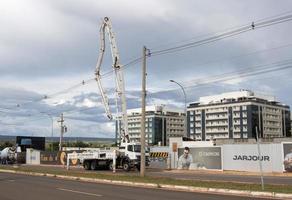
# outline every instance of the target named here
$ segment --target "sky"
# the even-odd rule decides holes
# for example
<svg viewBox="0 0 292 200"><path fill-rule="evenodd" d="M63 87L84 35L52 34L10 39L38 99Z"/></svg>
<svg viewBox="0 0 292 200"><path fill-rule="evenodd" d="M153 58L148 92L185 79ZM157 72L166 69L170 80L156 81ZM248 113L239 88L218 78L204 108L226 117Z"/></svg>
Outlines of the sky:
<svg viewBox="0 0 292 200"><path fill-rule="evenodd" d="M53 136L60 136L59 116L63 111L68 131L65 136L70 137L114 137L114 123L106 118L97 85L93 79L100 43L98 30L105 15L111 19L120 54L121 63L126 64L142 55L142 47L146 46L152 52L200 40L226 30L248 24L284 13L292 15L292 2L288 0L277 1L271 0L247 0L243 1L225 0L177 0L109 0L105 1L97 0L1 0L0 5L0 98L0 135L15 135L52 136L51 128L53 123ZM239 76L239 70L252 71L258 67L281 61L291 59L292 41L292 21L279 24L254 30L218 41L181 51L147 58L147 105L161 104L182 109L184 108L184 98L179 87L168 81L172 79L185 86L188 102L198 101L199 97L243 89L248 89L260 94L274 96L279 102L292 106L291 83L290 77L292 73L291 68L247 77ZM125 67L124 72L128 108L136 108L141 106L141 62ZM112 73L102 79L104 86L109 96L111 111L115 114L114 91L114 78ZM102 66L102 74L111 70L112 62L107 39L105 57ZM223 77L232 72L232 78L216 82L208 82L216 76ZM86 84L81 84L84 79Z"/></svg>

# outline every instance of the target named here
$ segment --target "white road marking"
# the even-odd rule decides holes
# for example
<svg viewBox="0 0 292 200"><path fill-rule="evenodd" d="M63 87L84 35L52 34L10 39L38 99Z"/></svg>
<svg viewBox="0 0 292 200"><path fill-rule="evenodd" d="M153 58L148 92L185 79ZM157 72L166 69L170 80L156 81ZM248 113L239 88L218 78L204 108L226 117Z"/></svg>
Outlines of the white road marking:
<svg viewBox="0 0 292 200"><path fill-rule="evenodd" d="M74 193L83 194L91 196L95 196L100 197L103 195L93 193L89 193L80 191L73 190L62 188L55 188L58 190L70 192Z"/></svg>
<svg viewBox="0 0 292 200"><path fill-rule="evenodd" d="M15 180L7 180L10 182L15 182Z"/></svg>

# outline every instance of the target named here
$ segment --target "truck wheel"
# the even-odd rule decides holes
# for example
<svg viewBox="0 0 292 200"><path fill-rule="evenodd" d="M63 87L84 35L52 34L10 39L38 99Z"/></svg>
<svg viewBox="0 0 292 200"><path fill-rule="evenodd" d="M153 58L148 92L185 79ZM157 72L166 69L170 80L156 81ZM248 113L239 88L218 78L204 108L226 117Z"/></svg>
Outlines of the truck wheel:
<svg viewBox="0 0 292 200"><path fill-rule="evenodd" d="M97 168L97 162L96 161L92 161L90 167L91 170L96 170Z"/></svg>
<svg viewBox="0 0 292 200"><path fill-rule="evenodd" d="M85 170L89 170L91 165L90 161L84 161L84 168Z"/></svg>
<svg viewBox="0 0 292 200"><path fill-rule="evenodd" d="M126 171L130 171L130 166L128 162L124 162L123 165L123 170Z"/></svg>
<svg viewBox="0 0 292 200"><path fill-rule="evenodd" d="M113 171L113 162L111 160L108 165L108 169L111 171Z"/></svg>

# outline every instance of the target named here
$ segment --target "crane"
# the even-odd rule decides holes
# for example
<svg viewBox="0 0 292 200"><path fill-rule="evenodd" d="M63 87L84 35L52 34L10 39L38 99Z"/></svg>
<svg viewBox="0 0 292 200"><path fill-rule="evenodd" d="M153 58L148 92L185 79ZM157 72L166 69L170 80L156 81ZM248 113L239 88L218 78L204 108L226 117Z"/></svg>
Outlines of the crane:
<svg viewBox="0 0 292 200"><path fill-rule="evenodd" d="M108 17L104 17L103 21L100 28L100 43L99 54L96 66L95 75L95 79L96 79L99 90L102 97L102 101L104 105L106 114L109 119L112 120L113 116L110 110L108 98L104 89L101 82L102 77L100 72L105 50L105 36L107 33L109 40L110 45L112 60L112 66L114 71L115 77L116 98L116 102L117 116L118 118L119 108L119 102L121 105L121 127L117 129L120 130L120 134L123 142L130 142L129 137L128 130L127 109L125 91L125 85L123 71L120 61L119 53L114 33L113 33L111 21Z"/></svg>

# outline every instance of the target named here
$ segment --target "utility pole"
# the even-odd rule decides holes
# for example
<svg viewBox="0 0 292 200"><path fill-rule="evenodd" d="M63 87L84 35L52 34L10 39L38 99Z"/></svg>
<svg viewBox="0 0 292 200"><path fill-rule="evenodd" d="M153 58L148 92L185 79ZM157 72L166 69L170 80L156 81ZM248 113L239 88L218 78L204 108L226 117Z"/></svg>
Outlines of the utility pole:
<svg viewBox="0 0 292 200"><path fill-rule="evenodd" d="M59 151L62 151L62 145L64 130L64 124L63 126L64 121L63 112L60 117L60 120L57 121L61 123L61 126L60 139L59 144Z"/></svg>
<svg viewBox="0 0 292 200"><path fill-rule="evenodd" d="M141 145L141 153L140 170L140 176L143 177L145 176L145 109L146 105L145 101L146 97L146 60L146 52L147 50L145 46L143 48L142 54L143 52L142 69L142 103L141 122L141 141L140 139Z"/></svg>

